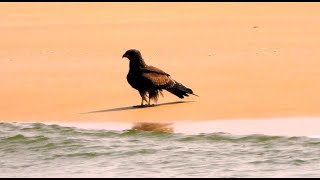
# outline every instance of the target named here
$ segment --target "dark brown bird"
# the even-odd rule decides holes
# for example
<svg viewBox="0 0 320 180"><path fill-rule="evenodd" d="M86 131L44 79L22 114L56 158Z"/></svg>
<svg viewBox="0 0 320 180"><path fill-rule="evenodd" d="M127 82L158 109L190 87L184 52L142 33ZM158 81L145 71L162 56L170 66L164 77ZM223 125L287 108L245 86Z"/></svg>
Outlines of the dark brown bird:
<svg viewBox="0 0 320 180"><path fill-rule="evenodd" d="M146 101L150 106L150 101L151 99L157 102L159 96L159 92L163 97L162 92L163 88L164 89L177 96L182 99L185 96L190 96L187 94L191 94L197 96L192 90L186 87L180 83L172 79L170 75L162 70L152 66L147 65L142 57L141 52L135 49L131 49L126 51L122 58L126 57L130 60L129 67L129 71L127 75L127 81L134 89L138 90L142 99L141 106L143 106L143 101ZM147 96L149 99L147 101Z"/></svg>

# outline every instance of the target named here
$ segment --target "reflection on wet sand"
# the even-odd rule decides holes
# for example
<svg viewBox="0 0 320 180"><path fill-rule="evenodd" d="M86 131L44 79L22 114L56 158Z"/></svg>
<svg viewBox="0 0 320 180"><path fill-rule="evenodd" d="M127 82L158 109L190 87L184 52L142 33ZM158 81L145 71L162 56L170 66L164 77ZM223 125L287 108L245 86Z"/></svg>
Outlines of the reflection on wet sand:
<svg viewBox="0 0 320 180"><path fill-rule="evenodd" d="M135 123L133 127L131 128L134 130L150 131L163 132L174 132L174 128L171 125L173 124L169 123L147 123L141 122L139 123Z"/></svg>

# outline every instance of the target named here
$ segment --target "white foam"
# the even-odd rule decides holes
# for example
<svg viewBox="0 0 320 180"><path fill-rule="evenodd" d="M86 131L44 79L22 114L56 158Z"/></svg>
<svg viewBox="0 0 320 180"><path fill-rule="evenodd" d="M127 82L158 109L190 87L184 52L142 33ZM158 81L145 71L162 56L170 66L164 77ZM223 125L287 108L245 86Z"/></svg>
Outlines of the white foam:
<svg viewBox="0 0 320 180"><path fill-rule="evenodd" d="M320 135L310 135L312 136L307 136L310 138L320 138Z"/></svg>

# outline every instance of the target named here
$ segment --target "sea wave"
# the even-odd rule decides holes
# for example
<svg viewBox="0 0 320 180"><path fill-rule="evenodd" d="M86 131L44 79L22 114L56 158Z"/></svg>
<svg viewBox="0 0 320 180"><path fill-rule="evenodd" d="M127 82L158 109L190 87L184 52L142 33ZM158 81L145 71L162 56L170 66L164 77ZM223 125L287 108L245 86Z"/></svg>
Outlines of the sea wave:
<svg viewBox="0 0 320 180"><path fill-rule="evenodd" d="M122 130L88 129L76 127L68 127L56 124L28 123L0 123L0 154L1 158L0 165L0 177L260 177L281 177L283 173L287 173L285 177L315 177L319 175L320 150L320 139L301 136L273 136L260 134L242 135L237 135L224 132L189 134L161 131L140 130L131 128Z"/></svg>

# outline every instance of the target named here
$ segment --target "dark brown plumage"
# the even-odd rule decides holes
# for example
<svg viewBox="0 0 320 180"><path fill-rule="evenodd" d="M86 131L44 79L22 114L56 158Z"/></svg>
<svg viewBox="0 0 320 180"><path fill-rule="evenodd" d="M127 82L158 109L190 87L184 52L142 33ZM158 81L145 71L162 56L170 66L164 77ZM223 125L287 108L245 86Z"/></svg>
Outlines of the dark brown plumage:
<svg viewBox="0 0 320 180"><path fill-rule="evenodd" d="M135 89L139 91L141 98L142 96L141 106L143 106L143 101L146 101L150 106L150 101L151 99L157 102L160 93L162 96L162 90L164 89L177 96L180 98L184 98L184 96L190 96L187 94L191 94L197 96L192 90L186 87L180 83L172 79L170 75L162 70L152 66L148 66L143 59L141 54L139 50L133 49L129 49L131 50L126 51L122 58L126 57L130 60L129 67L129 71L127 75L127 80L130 85ZM149 100L147 101L148 96Z"/></svg>

